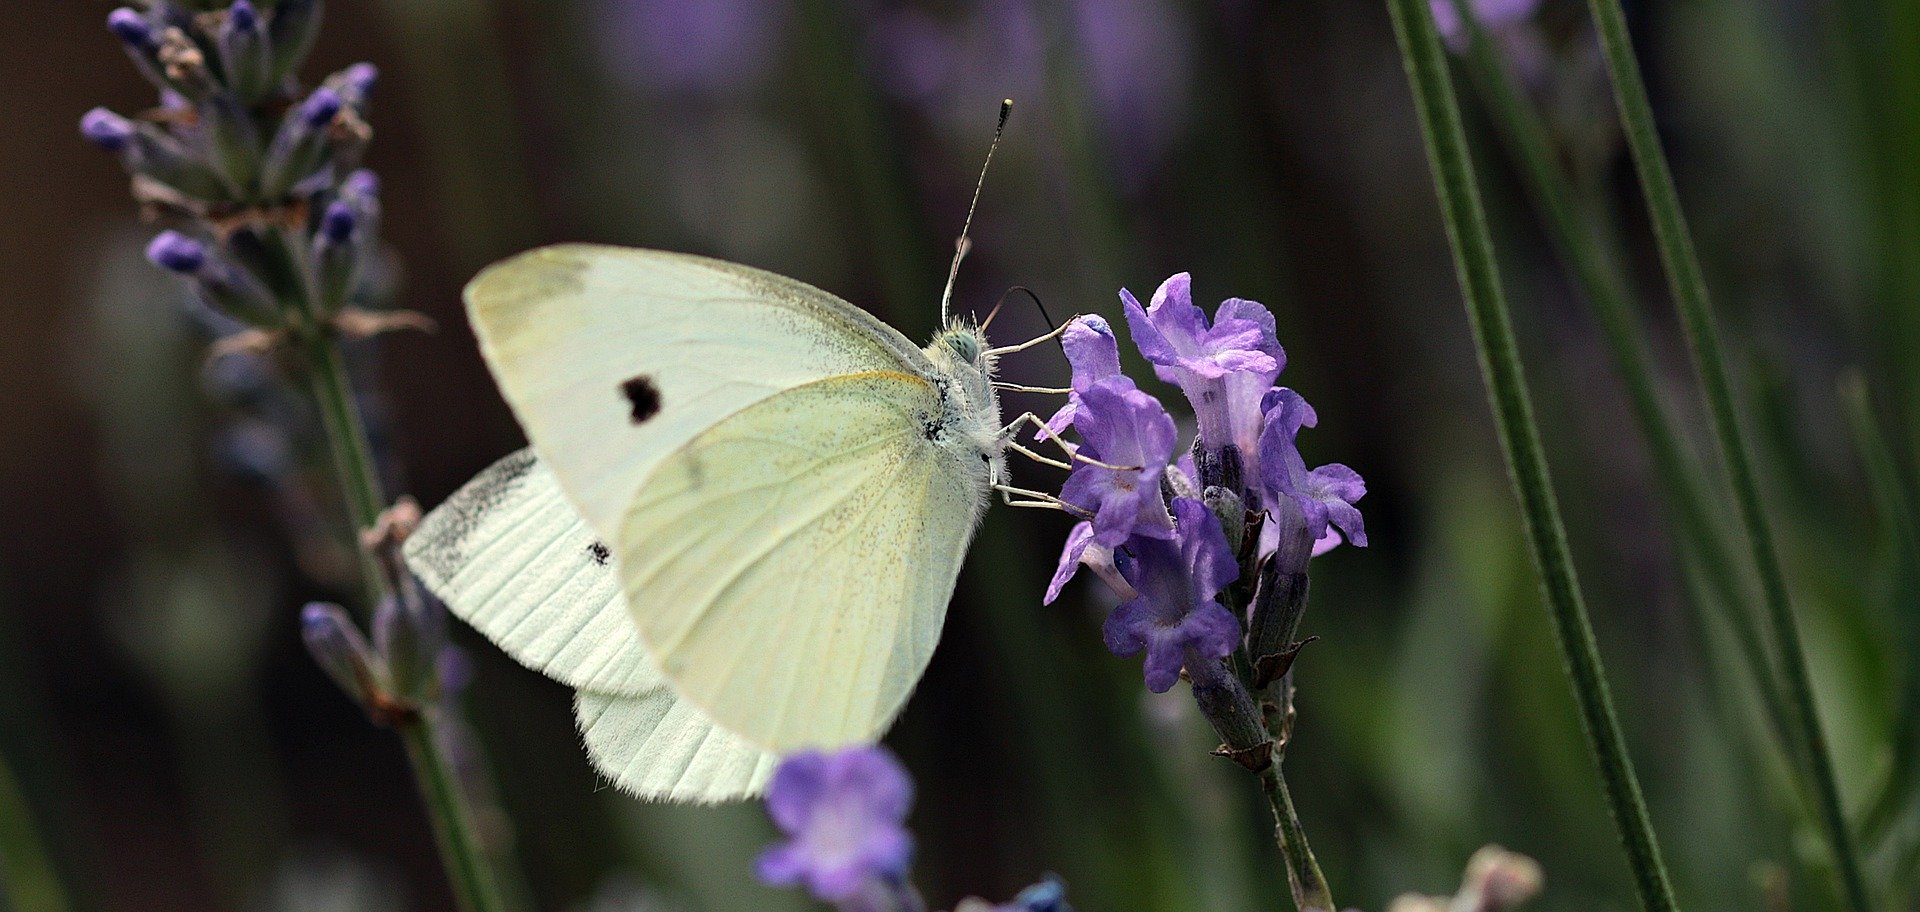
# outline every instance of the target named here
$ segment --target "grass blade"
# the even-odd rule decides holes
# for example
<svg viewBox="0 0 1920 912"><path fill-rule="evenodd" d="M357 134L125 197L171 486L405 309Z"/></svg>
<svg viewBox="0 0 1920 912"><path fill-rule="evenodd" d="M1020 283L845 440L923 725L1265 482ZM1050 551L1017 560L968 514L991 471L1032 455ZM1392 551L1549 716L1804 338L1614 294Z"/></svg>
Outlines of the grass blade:
<svg viewBox="0 0 1920 912"><path fill-rule="evenodd" d="M1616 717L1595 638L1581 596L1530 401L1444 51L1427 0L1387 0L1413 92L1501 444L1523 512L1528 540L1546 592L1549 612L1595 763L1630 867L1642 908L1648 912L1673 912L1677 907L1642 794Z"/></svg>

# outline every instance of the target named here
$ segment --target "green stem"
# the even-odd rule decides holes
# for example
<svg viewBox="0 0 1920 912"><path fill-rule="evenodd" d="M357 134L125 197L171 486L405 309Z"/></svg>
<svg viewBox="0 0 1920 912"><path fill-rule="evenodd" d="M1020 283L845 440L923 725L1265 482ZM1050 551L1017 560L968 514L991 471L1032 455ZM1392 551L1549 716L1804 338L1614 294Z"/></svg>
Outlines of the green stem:
<svg viewBox="0 0 1920 912"><path fill-rule="evenodd" d="M1660 255L1689 345L1693 366L1704 392L1727 477L1759 577L1779 670L1784 675L1787 716L1802 745L1819 816L1831 847L1846 903L1853 912L1868 912L1870 906L1815 702L1804 651L1789 601L1786 582L1738 416L1703 273L1656 130L1652 110L1637 63L1619 0L1589 0L1618 103L1621 121L1644 194Z"/></svg>
<svg viewBox="0 0 1920 912"><path fill-rule="evenodd" d="M1470 73L1487 110L1521 170L1526 186L1577 286L1595 310L1627 393L1629 408L1644 434L1669 515L1695 555L1691 562L1706 582L1723 621L1732 632L1746 671L1761 694L1767 721L1790 765L1804 778L1805 760L1780 711L1786 704L1759 625L1734 570L1735 564L1708 507L1706 488L1682 443L1658 391L1656 375L1623 278L1598 223L1581 215L1573 183L1553 155L1546 128L1520 91L1466 0L1453 0L1470 34L1467 60Z"/></svg>
<svg viewBox="0 0 1920 912"><path fill-rule="evenodd" d="M33 825L30 810L17 780L4 758L0 758L0 906L20 912L67 912L72 908L68 896Z"/></svg>
<svg viewBox="0 0 1920 912"><path fill-rule="evenodd" d="M473 818L454 771L441 745L433 707L394 725L406 747L426 811L434 829L450 885L463 912L500 912L505 908L491 863L473 828ZM349 512L357 531L375 526L386 502L342 354L332 338L318 337L302 343L313 394L322 417ZM385 588L380 574L362 547L362 562L370 593L379 596Z"/></svg>
<svg viewBox="0 0 1920 912"><path fill-rule="evenodd" d="M1260 773L1261 785L1276 822L1276 839L1286 865L1289 884L1296 907L1302 912L1315 909L1331 912L1336 909L1324 876L1308 843L1281 771L1281 764L1277 760Z"/></svg>
<svg viewBox="0 0 1920 912"><path fill-rule="evenodd" d="M1644 912L1673 912L1677 907L1647 810L1616 717L1595 638L1581 596L1530 401L1444 51L1427 0L1387 0L1421 124L1501 444L1523 512L1528 541L1547 596L1549 612L1592 752Z"/></svg>
<svg viewBox="0 0 1920 912"><path fill-rule="evenodd" d="M1876 415L1865 381L1857 375L1842 379L1840 392L1881 520L1893 531L1898 548L1896 558L1903 592L1920 582L1920 514L1915 513L1915 501L1899 468L1888 439ZM1908 665L1895 723L1892 756L1886 780L1862 817L1858 829L1861 840L1870 847L1884 839L1920 782L1920 671ZM1908 648L1920 648L1920 612L1903 599L1901 603L1904 629L1898 631Z"/></svg>
<svg viewBox="0 0 1920 912"><path fill-rule="evenodd" d="M496 912L505 908L493 870L476 835L461 785L437 735L437 724L428 710L395 727L405 746L438 841L444 867L459 906L466 912Z"/></svg>

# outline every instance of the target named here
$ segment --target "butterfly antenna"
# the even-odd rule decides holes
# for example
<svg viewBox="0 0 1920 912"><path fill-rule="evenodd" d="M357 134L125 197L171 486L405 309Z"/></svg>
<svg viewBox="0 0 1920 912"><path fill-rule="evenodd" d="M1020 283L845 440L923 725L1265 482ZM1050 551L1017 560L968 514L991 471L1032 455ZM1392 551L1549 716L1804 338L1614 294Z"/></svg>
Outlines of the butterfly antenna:
<svg viewBox="0 0 1920 912"><path fill-rule="evenodd" d="M1035 304L1037 309L1051 332L1056 326L1037 293L1024 285L1014 285L1002 294L980 327L983 331L987 328L1000 311L1007 299L1015 293L1022 293L1029 297Z"/></svg>
<svg viewBox="0 0 1920 912"><path fill-rule="evenodd" d="M950 306L960 264L971 248L970 231L971 220L978 203L986 174L1011 112L1013 104L1012 99L1003 99L996 129L978 179L961 233L956 242L956 250L940 304L940 322L943 327L950 318Z"/></svg>

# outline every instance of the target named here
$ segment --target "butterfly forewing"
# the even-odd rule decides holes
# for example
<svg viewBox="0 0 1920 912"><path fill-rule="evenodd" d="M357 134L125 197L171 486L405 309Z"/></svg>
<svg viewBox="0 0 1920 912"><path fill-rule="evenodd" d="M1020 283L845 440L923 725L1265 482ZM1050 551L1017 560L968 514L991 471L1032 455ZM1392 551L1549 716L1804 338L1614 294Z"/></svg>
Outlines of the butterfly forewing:
<svg viewBox="0 0 1920 912"><path fill-rule="evenodd" d="M715 422L785 388L830 376L871 371L928 372L926 358L899 333L857 308L811 286L767 272L697 256L593 245L563 245L536 250L489 267L467 287L468 310L488 363L535 450L552 469L570 500L601 539L611 539L642 481L660 459Z"/></svg>
<svg viewBox="0 0 1920 912"><path fill-rule="evenodd" d="M894 372L872 372L823 379L771 396L717 423L662 461L635 499L618 536L618 562L634 620L677 691L723 726L762 746L781 751L872 740L898 712L932 653L982 495L973 456L932 442L943 401L928 379Z"/></svg>

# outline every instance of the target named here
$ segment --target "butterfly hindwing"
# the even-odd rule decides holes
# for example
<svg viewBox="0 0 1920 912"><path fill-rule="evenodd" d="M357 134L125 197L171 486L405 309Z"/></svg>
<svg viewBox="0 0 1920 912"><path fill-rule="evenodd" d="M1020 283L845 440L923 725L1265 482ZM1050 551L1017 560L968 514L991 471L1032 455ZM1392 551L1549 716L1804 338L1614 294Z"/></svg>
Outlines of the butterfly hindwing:
<svg viewBox="0 0 1920 912"><path fill-rule="evenodd" d="M579 690L575 712L591 758L618 787L645 798L710 803L748 797L763 789L775 757L718 728L704 713L677 698L646 653L611 565L611 548L597 540L562 495L551 472L525 449L494 463L430 514L407 541L406 554L412 571L461 618L521 664Z"/></svg>
<svg viewBox="0 0 1920 912"><path fill-rule="evenodd" d="M663 460L630 506L617 541L617 561L636 624L676 690L723 726L770 750L829 747L874 739L898 712L931 656L973 525L984 500L980 457L933 443L943 401L927 379L895 372L868 372L824 379L781 392L720 421Z"/></svg>

